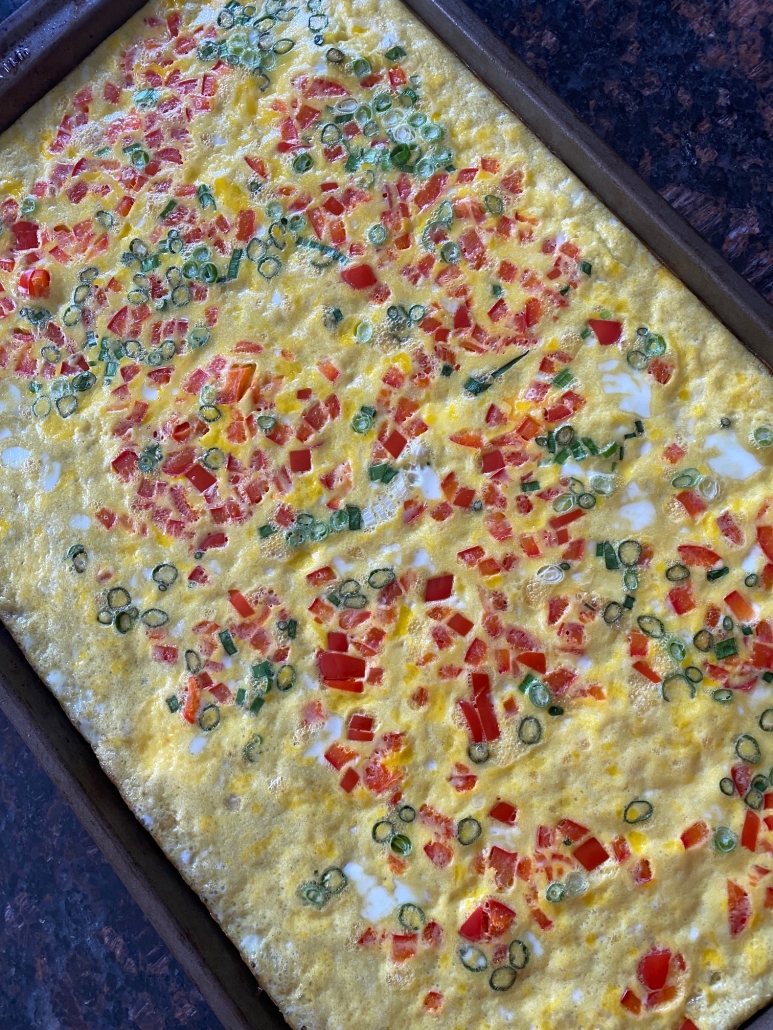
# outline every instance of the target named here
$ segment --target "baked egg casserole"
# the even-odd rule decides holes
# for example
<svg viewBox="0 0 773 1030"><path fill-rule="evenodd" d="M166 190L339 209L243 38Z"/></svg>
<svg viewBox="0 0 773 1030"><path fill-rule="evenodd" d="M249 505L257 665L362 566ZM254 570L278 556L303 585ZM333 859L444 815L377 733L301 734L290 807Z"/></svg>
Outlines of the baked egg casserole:
<svg viewBox="0 0 773 1030"><path fill-rule="evenodd" d="M261 0L260 4L152 1L1 138L0 155L0 615L134 811L197 892L295 1029L526 1028L533 1030L732 1030L773 996L773 390L770 374L398 0Z"/></svg>

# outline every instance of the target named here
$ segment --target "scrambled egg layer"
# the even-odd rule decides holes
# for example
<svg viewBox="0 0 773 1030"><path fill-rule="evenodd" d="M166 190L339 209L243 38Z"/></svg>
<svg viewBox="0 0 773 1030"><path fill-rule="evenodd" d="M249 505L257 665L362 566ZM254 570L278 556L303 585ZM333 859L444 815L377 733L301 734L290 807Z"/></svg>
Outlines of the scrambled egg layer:
<svg viewBox="0 0 773 1030"><path fill-rule="evenodd" d="M719 1030L735 1026L773 994L771 743L773 532L769 502L773 391L768 373L407 10L391 0L214 7L192 3L151 3L3 136L0 160L0 612L134 811L204 900L294 1027L502 1026Z"/></svg>

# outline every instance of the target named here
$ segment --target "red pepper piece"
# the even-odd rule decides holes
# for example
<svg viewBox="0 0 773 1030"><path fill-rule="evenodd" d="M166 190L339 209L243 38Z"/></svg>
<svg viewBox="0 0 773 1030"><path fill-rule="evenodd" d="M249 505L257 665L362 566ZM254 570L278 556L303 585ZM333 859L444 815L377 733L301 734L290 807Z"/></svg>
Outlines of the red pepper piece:
<svg viewBox="0 0 773 1030"><path fill-rule="evenodd" d="M609 855L601 843L595 837L591 837L573 851L574 856L583 866L588 871L594 870L609 859Z"/></svg>
<svg viewBox="0 0 773 1030"><path fill-rule="evenodd" d="M756 849L761 820L757 813L748 808L745 815L741 838L741 845L753 853Z"/></svg>
<svg viewBox="0 0 773 1030"><path fill-rule="evenodd" d="M622 332L622 325L619 321L609 320L591 319L588 323L590 327L596 336L599 343L604 346L614 344L620 339Z"/></svg>
<svg viewBox="0 0 773 1030"><path fill-rule="evenodd" d="M738 884L728 879L726 884L727 890L729 927L731 937L736 937L747 927L751 917L751 902L748 892Z"/></svg>
<svg viewBox="0 0 773 1030"><path fill-rule="evenodd" d="M290 468L293 473L302 473L310 471L312 467L311 449L304 449L289 452Z"/></svg>
<svg viewBox="0 0 773 1030"><path fill-rule="evenodd" d="M337 680L356 679L364 678L366 670L365 660L356 656L334 652L322 652L318 655L317 661L320 673L325 679Z"/></svg>
<svg viewBox="0 0 773 1030"><path fill-rule="evenodd" d="M239 590L229 590L229 601L239 614L246 618L248 618L254 614L254 609L244 595Z"/></svg>
<svg viewBox="0 0 773 1030"><path fill-rule="evenodd" d="M424 598L425 602L433 602L443 600L448 598L452 595L454 577L453 574L446 574L441 576L432 578L427 581Z"/></svg>
<svg viewBox="0 0 773 1030"><path fill-rule="evenodd" d="M499 822L509 825L515 825L517 817L517 810L516 806L506 801L499 800L489 812L489 816Z"/></svg>
<svg viewBox="0 0 773 1030"><path fill-rule="evenodd" d="M196 463L185 472L184 474L196 489L203 493L215 484L217 480L215 476L201 465Z"/></svg>
<svg viewBox="0 0 773 1030"><path fill-rule="evenodd" d="M341 271L341 276L342 280L354 289L366 289L376 284L378 280L371 266L367 264L362 264L346 268Z"/></svg>
<svg viewBox="0 0 773 1030"><path fill-rule="evenodd" d="M680 835L680 839L686 851L687 850L699 846L706 842L709 837L709 828L704 821L700 820L690 826Z"/></svg>
<svg viewBox="0 0 773 1030"><path fill-rule="evenodd" d="M654 946L649 951L639 962L637 969L638 980L650 991L658 990L664 986L668 977L672 953L668 948Z"/></svg>

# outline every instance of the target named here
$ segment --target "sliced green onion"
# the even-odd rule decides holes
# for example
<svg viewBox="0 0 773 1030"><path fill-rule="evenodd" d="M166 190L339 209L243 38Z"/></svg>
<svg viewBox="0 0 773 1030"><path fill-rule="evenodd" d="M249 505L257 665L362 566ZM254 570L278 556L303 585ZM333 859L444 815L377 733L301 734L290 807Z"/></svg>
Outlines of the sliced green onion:
<svg viewBox="0 0 773 1030"><path fill-rule="evenodd" d="M398 817L402 822L409 823L413 822L416 817L416 810L410 805L407 804L400 807L398 811Z"/></svg>
<svg viewBox="0 0 773 1030"><path fill-rule="evenodd" d="M121 611L115 616L114 624L119 633L124 634L130 631L134 626L134 619L129 611Z"/></svg>
<svg viewBox="0 0 773 1030"><path fill-rule="evenodd" d="M530 958L530 949L524 942L518 939L514 939L508 947L508 955L510 965L517 970L523 969L528 965Z"/></svg>
<svg viewBox="0 0 773 1030"><path fill-rule="evenodd" d="M654 639L661 639L665 634L665 628L663 623L653 615L644 615L637 618L637 622L642 632Z"/></svg>
<svg viewBox="0 0 773 1030"><path fill-rule="evenodd" d="M470 971L475 972L481 972L486 970L488 966L488 961L483 951L471 944L464 944L458 950L458 954L463 966Z"/></svg>
<svg viewBox="0 0 773 1030"><path fill-rule="evenodd" d="M724 777L720 780L719 784L721 792L726 796L732 796L735 794L736 790L734 782L730 777Z"/></svg>
<svg viewBox="0 0 773 1030"><path fill-rule="evenodd" d="M748 734L742 734L736 739L735 746L735 752L740 759L751 764L757 764L761 759L761 751L758 743L755 738Z"/></svg>
<svg viewBox="0 0 773 1030"><path fill-rule="evenodd" d="M640 560L642 552L642 546L638 541L632 540L624 540L618 547L617 553L621 564L627 567L632 567L637 565Z"/></svg>
<svg viewBox="0 0 773 1030"><path fill-rule="evenodd" d="M714 644L714 638L712 633L706 629L701 629L693 638L693 645L700 651L705 653L710 651Z"/></svg>
<svg viewBox="0 0 773 1030"><path fill-rule="evenodd" d="M379 821L372 827L372 836L373 840L380 844L387 843L395 836L396 831L394 825L390 820L384 819Z"/></svg>
<svg viewBox="0 0 773 1030"><path fill-rule="evenodd" d="M747 793L744 798L744 803L750 808L756 811L762 809L764 802L764 796L762 792L757 789L752 787Z"/></svg>
<svg viewBox="0 0 773 1030"><path fill-rule="evenodd" d="M596 506L597 501L594 494L587 492L582 492L577 497L577 503L579 507L585 510L589 510Z"/></svg>
<svg viewBox="0 0 773 1030"><path fill-rule="evenodd" d="M227 630L223 630L218 635L222 645L227 654L232 656L237 653L237 648L229 631Z"/></svg>
<svg viewBox="0 0 773 1030"><path fill-rule="evenodd" d="M483 764L490 758L490 749L488 743L486 741L471 744L467 751L467 755L474 764Z"/></svg>
<svg viewBox="0 0 773 1030"><path fill-rule="evenodd" d="M171 713L176 713L180 708L180 703L178 699L174 694L166 699L166 703Z"/></svg>
<svg viewBox="0 0 773 1030"><path fill-rule="evenodd" d="M733 692L726 688L717 688L712 693L712 698L720 704L725 704L730 703L733 699Z"/></svg>
<svg viewBox="0 0 773 1030"><path fill-rule="evenodd" d="M680 563L675 563L667 568L665 574L667 579L671 582L681 582L689 578L690 578L690 570L684 565Z"/></svg>
<svg viewBox="0 0 773 1030"><path fill-rule="evenodd" d="M328 895L336 895L342 892L348 884L348 879L345 873L339 867L329 867L323 871L320 877L321 884Z"/></svg>
<svg viewBox="0 0 773 1030"><path fill-rule="evenodd" d="M210 732L218 726L221 718L220 711L217 705L209 704L203 708L198 718L198 723L201 729L206 732Z"/></svg>
<svg viewBox="0 0 773 1030"><path fill-rule="evenodd" d="M697 684L703 681L703 673L697 666L689 666L685 668L684 673L690 681Z"/></svg>
<svg viewBox="0 0 773 1030"><path fill-rule="evenodd" d="M545 894L546 899L550 902L555 903L559 903L563 901L565 896L565 888L562 882L554 881L548 885Z"/></svg>
<svg viewBox="0 0 773 1030"><path fill-rule="evenodd" d="M698 469L694 468L689 468L679 473L673 478L671 482L673 486L679 489L685 489L693 487L700 481L701 475Z"/></svg>
<svg viewBox="0 0 773 1030"><path fill-rule="evenodd" d="M753 432L753 439L756 444L761 447L767 447L773 445L773 430L769 427L757 427Z"/></svg>
<svg viewBox="0 0 773 1030"><path fill-rule="evenodd" d="M684 644L678 640L672 640L668 646L669 656L676 661L682 661L686 655L686 649Z"/></svg>
<svg viewBox="0 0 773 1030"><path fill-rule="evenodd" d="M647 821L652 817L654 809L651 803L643 799L636 799L626 805L623 818L626 823L633 825Z"/></svg>
<svg viewBox="0 0 773 1030"><path fill-rule="evenodd" d="M403 857L407 857L412 852L412 844L409 838L403 834L395 834L390 841L391 850L396 854Z"/></svg>
<svg viewBox="0 0 773 1030"><path fill-rule="evenodd" d="M738 654L737 642L733 636L718 642L714 645L714 652L717 659L721 660Z"/></svg>
<svg viewBox="0 0 773 1030"><path fill-rule="evenodd" d="M178 575L178 570L172 563L163 563L156 566L152 572L152 579L158 586L160 591L165 591L176 582Z"/></svg>
<svg viewBox="0 0 773 1030"><path fill-rule="evenodd" d="M116 611L127 608L131 601L131 597L128 591L124 588L119 586L110 589L107 594L107 605L111 610Z"/></svg>
<svg viewBox="0 0 773 1030"><path fill-rule="evenodd" d="M280 666L276 676L276 685L277 689L283 692L287 692L294 686L296 677L295 669L292 665L287 664Z"/></svg>
<svg viewBox="0 0 773 1030"><path fill-rule="evenodd" d="M621 618L625 610L623 606L616 602L609 602L604 609L603 616L604 621L609 625L613 625Z"/></svg>
<svg viewBox="0 0 773 1030"><path fill-rule="evenodd" d="M466 817L459 821L457 828L457 838L460 844L464 846L472 845L481 835L482 831L481 824L475 819L471 817Z"/></svg>
<svg viewBox="0 0 773 1030"><path fill-rule="evenodd" d="M709 582L715 581L729 574L730 570L728 567L723 567L707 571L706 577Z"/></svg>
<svg viewBox="0 0 773 1030"><path fill-rule="evenodd" d="M426 916L422 909L416 905L411 903L405 903L400 908L398 912L398 921L403 928L414 933L418 933L426 923Z"/></svg>
<svg viewBox="0 0 773 1030"><path fill-rule="evenodd" d="M727 827L721 826L715 830L713 838L714 849L723 854L731 853L735 848L737 844L737 837L735 833Z"/></svg>
<svg viewBox="0 0 773 1030"><path fill-rule="evenodd" d="M773 708L768 708L760 716L758 722L761 729L766 732L773 732Z"/></svg>
<svg viewBox="0 0 773 1030"><path fill-rule="evenodd" d="M390 568L380 568L372 571L368 577L368 585L374 589L381 590L396 580L396 576L394 570Z"/></svg>
<svg viewBox="0 0 773 1030"><path fill-rule="evenodd" d="M159 628L169 622L169 614L158 608L150 608L143 612L140 618L143 624L151 628Z"/></svg>
<svg viewBox="0 0 773 1030"><path fill-rule="evenodd" d="M300 886L298 892L304 904L319 908L323 906L327 900L328 894L321 884L314 882L306 882Z"/></svg>
<svg viewBox="0 0 773 1030"><path fill-rule="evenodd" d="M696 695L696 686L681 672L675 672L666 676L661 685L661 695L666 702L671 702L675 695L674 691L682 685L686 686L690 699L694 699Z"/></svg>
<svg viewBox="0 0 773 1030"><path fill-rule="evenodd" d="M520 721L517 733L519 741L526 745L532 745L538 743L542 736L542 726L538 719L532 716L527 716Z"/></svg>
<svg viewBox="0 0 773 1030"><path fill-rule="evenodd" d="M492 989L499 992L506 991L512 987L515 982L517 975L516 970L507 964L496 968L493 970L489 979L489 983Z"/></svg>

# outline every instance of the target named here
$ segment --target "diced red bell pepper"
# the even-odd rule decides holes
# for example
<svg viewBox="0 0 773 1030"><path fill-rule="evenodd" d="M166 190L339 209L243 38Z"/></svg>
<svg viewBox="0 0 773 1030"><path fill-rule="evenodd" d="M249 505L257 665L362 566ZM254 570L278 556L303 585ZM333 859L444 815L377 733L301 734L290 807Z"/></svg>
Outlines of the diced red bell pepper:
<svg viewBox="0 0 773 1030"><path fill-rule="evenodd" d="M467 635L472 629L474 624L460 613L457 612L448 620L447 625L459 635L463 637Z"/></svg>
<svg viewBox="0 0 773 1030"><path fill-rule="evenodd" d="M619 835L612 840L611 844L616 863L621 863L627 860L631 855L631 850L625 838Z"/></svg>
<svg viewBox="0 0 773 1030"><path fill-rule="evenodd" d="M196 489L203 493L214 485L217 481L215 476L200 464L196 463L187 470L184 474Z"/></svg>
<svg viewBox="0 0 773 1030"><path fill-rule="evenodd" d="M363 658L338 652L319 652L317 659L318 667L323 678L333 680L363 679L366 672L366 663Z"/></svg>
<svg viewBox="0 0 773 1030"><path fill-rule="evenodd" d="M306 578L309 583L314 586L320 586L333 581L336 577L336 575L330 566L323 566L307 574Z"/></svg>
<svg viewBox="0 0 773 1030"><path fill-rule="evenodd" d="M648 883L652 880L653 876L651 865L648 859L644 858L636 862L632 870L632 879L635 886L639 886Z"/></svg>
<svg viewBox="0 0 773 1030"><path fill-rule="evenodd" d="M620 1005L630 1012L635 1015L640 1015L642 1007L641 1000L630 988L626 988L620 999Z"/></svg>
<svg viewBox="0 0 773 1030"><path fill-rule="evenodd" d="M350 719L347 734L347 739L357 741L372 741L374 738L374 721L373 717L360 714L353 714Z"/></svg>
<svg viewBox="0 0 773 1030"><path fill-rule="evenodd" d="M472 943L485 943L504 935L515 920L516 913L506 905L493 899L489 899L477 907L459 929L459 935Z"/></svg>
<svg viewBox="0 0 773 1030"><path fill-rule="evenodd" d="M679 1030L699 1030L699 1029L690 1018L686 1018L683 1022L679 1028Z"/></svg>
<svg viewBox="0 0 773 1030"><path fill-rule="evenodd" d="M200 695L200 687L198 679L194 676L190 676L187 681L185 700L182 713L185 720L192 724L196 722L195 721L198 710Z"/></svg>
<svg viewBox="0 0 773 1030"><path fill-rule="evenodd" d="M496 473L505 467L505 460L502 452L498 450L493 450L481 456L481 469L484 474Z"/></svg>
<svg viewBox="0 0 773 1030"><path fill-rule="evenodd" d="M574 522L585 515L585 511L579 507L549 520L550 527L557 530Z"/></svg>
<svg viewBox="0 0 773 1030"><path fill-rule="evenodd" d="M484 741L485 737L477 707L471 702L463 699L459 701L459 705L466 719L474 743L480 743Z"/></svg>
<svg viewBox="0 0 773 1030"><path fill-rule="evenodd" d="M39 226L35 223L27 221L20 221L11 225L10 228L15 237L17 250L34 250L40 246L39 233Z"/></svg>
<svg viewBox="0 0 773 1030"><path fill-rule="evenodd" d="M725 511L715 519L718 527L724 536L733 543L740 546L744 543L745 538L742 531L729 511ZM765 549L760 540L760 545Z"/></svg>
<svg viewBox="0 0 773 1030"><path fill-rule="evenodd" d="M515 825L517 817L517 810L516 806L507 801L499 800L489 812L489 817L499 822L509 825Z"/></svg>
<svg viewBox="0 0 773 1030"><path fill-rule="evenodd" d="M755 610L751 605L736 589L724 597L724 601L739 621L743 623L748 623L754 620L755 616Z"/></svg>
<svg viewBox="0 0 773 1030"><path fill-rule="evenodd" d="M773 669L773 646L755 640L752 651L751 659L751 663L755 668L762 669Z"/></svg>
<svg viewBox="0 0 773 1030"><path fill-rule="evenodd" d="M756 849L761 820L758 814L750 809L746 810L745 817L741 837L741 846L754 853Z"/></svg>
<svg viewBox="0 0 773 1030"><path fill-rule="evenodd" d="M713 568L717 564L723 561L722 557L710 548L698 545L685 544L677 546L677 551L682 562L689 567L695 567L709 569Z"/></svg>
<svg viewBox="0 0 773 1030"><path fill-rule="evenodd" d="M773 561L773 525L759 525L757 528L757 539L760 546L767 558Z"/></svg>
<svg viewBox="0 0 773 1030"><path fill-rule="evenodd" d="M289 452L290 470L294 473L302 473L310 471L312 467L311 449L303 449Z"/></svg>
<svg viewBox="0 0 773 1030"><path fill-rule="evenodd" d="M653 683L661 683L661 676L646 662L642 660L634 662L632 667L638 672Z"/></svg>
<svg viewBox="0 0 773 1030"><path fill-rule="evenodd" d="M573 852L574 856L587 871L593 871L598 867L609 859L609 854L600 842L594 836L585 841Z"/></svg>
<svg viewBox="0 0 773 1030"><path fill-rule="evenodd" d="M426 585L424 598L425 602L435 602L449 598L452 595L454 578L453 574L446 574L429 579Z"/></svg>
<svg viewBox="0 0 773 1030"><path fill-rule="evenodd" d="M478 712L486 741L492 742L500 738L501 733L496 716L491 691L489 687L484 690L476 693L476 703ZM464 659L468 660L467 655Z"/></svg>
<svg viewBox="0 0 773 1030"><path fill-rule="evenodd" d="M671 984L663 987L658 990L649 992L646 998L645 1005L647 1009L652 1009L673 1001L676 996L677 990L675 985Z"/></svg>
<svg viewBox="0 0 773 1030"><path fill-rule="evenodd" d="M687 850L699 846L706 842L709 837L709 827L702 819L689 826L679 837L686 851Z"/></svg>
<svg viewBox="0 0 773 1030"><path fill-rule="evenodd" d="M426 844L423 849L430 860L439 868L445 868L453 862L454 853L452 848L438 841L433 841Z"/></svg>
<svg viewBox="0 0 773 1030"><path fill-rule="evenodd" d="M343 281L353 288L358 289L365 289L375 285L378 280L371 266L367 264L362 264L343 269L340 274Z"/></svg>
<svg viewBox="0 0 773 1030"><path fill-rule="evenodd" d="M406 446L408 441L399 430L395 429L383 442L385 449L397 460Z"/></svg>
<svg viewBox="0 0 773 1030"><path fill-rule="evenodd" d="M24 294L36 299L49 297L51 276L47 270L40 268L24 269L19 278L19 290Z"/></svg>
<svg viewBox="0 0 773 1030"><path fill-rule="evenodd" d="M246 618L254 615L254 609L244 595L239 590L229 590L229 601L239 614Z"/></svg>
<svg viewBox="0 0 773 1030"><path fill-rule="evenodd" d="M348 639L347 634L335 631L329 631L327 637L327 647L328 651L341 652L348 652Z"/></svg>
<svg viewBox="0 0 773 1030"><path fill-rule="evenodd" d="M654 946L647 953L638 963L637 973L640 983L651 991L658 990L664 986L668 977L672 954L670 949L662 947Z"/></svg>
<svg viewBox="0 0 773 1030"><path fill-rule="evenodd" d="M570 819L562 819L557 825L556 830L557 834L563 839L569 840L575 843L588 834L589 830L585 827Z"/></svg>
<svg viewBox="0 0 773 1030"><path fill-rule="evenodd" d="M509 889L513 884L516 873L518 854L513 852L509 852L495 845L490 849L488 857L488 867L494 869L496 886L501 890Z"/></svg>
<svg viewBox="0 0 773 1030"><path fill-rule="evenodd" d="M350 793L359 781L359 775L353 767L349 767L345 772L340 782L340 785L345 792Z"/></svg>
<svg viewBox="0 0 773 1030"><path fill-rule="evenodd" d="M668 598L671 605L676 614L681 615L693 610L696 606L695 599L693 595L691 582L687 580L687 583L678 587L675 587L668 591Z"/></svg>
<svg viewBox="0 0 773 1030"><path fill-rule="evenodd" d="M601 345L610 345L615 343L620 339L622 332L622 323L612 320L590 319L588 323Z"/></svg>
<svg viewBox="0 0 773 1030"><path fill-rule="evenodd" d="M516 658L520 663L540 674L546 673L546 659L544 653L533 651L519 653Z"/></svg>
<svg viewBox="0 0 773 1030"><path fill-rule="evenodd" d="M729 927L731 937L737 937L748 925L751 918L751 902L748 892L738 884L728 879L726 884L727 890Z"/></svg>
<svg viewBox="0 0 773 1030"><path fill-rule="evenodd" d="M333 742L327 749L324 754L325 760L339 772L346 764L355 760L359 757L356 752L346 748L337 742Z"/></svg>
<svg viewBox="0 0 773 1030"><path fill-rule="evenodd" d="M707 509L707 505L699 493L692 489L688 489L675 494L676 498L681 504L687 513L693 518L703 514Z"/></svg>
<svg viewBox="0 0 773 1030"><path fill-rule="evenodd" d="M132 478L138 469L138 455L132 450L125 450L118 455L112 462L112 467L119 477L125 482Z"/></svg>

